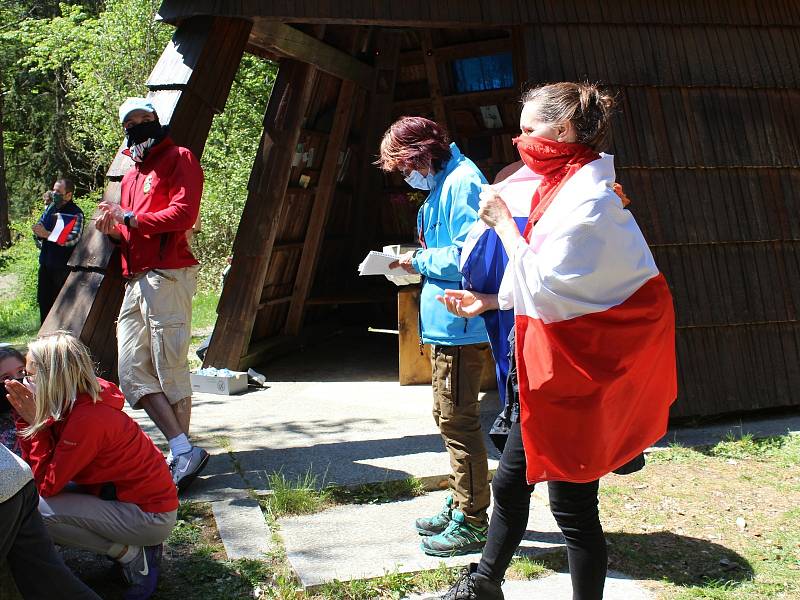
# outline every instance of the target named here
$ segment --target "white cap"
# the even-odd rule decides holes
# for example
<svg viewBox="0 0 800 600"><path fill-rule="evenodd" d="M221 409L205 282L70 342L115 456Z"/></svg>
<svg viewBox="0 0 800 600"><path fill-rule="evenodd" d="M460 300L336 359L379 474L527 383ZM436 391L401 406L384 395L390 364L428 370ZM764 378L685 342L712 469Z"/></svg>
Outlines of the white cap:
<svg viewBox="0 0 800 600"><path fill-rule="evenodd" d="M123 124L130 113L137 110L141 110L152 113L156 111L151 102L144 98L138 97L131 97L124 101L119 110L119 115L120 123Z"/></svg>

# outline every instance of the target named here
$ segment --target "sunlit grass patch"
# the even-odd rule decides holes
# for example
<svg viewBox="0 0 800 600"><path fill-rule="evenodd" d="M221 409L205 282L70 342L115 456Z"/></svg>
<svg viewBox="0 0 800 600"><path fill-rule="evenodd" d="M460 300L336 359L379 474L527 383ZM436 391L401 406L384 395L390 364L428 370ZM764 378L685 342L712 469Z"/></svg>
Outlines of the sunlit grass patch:
<svg viewBox="0 0 800 600"><path fill-rule="evenodd" d="M276 518L286 515L294 515L309 514L321 511L330 503L329 493L325 490L321 490L317 484L317 477L310 469L304 474L293 478L287 477L283 472L273 473L268 476L268 483L271 493L259 499L262 507L271 517Z"/></svg>

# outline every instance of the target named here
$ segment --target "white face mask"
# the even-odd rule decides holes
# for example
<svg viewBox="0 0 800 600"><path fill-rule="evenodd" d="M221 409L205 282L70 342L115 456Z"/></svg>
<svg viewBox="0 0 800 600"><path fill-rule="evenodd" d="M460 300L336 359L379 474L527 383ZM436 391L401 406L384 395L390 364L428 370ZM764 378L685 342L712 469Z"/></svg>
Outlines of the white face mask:
<svg viewBox="0 0 800 600"><path fill-rule="evenodd" d="M413 170L404 180L413 188L421 190L431 190L435 185L435 177L432 172L429 171L428 175L424 176L416 170Z"/></svg>

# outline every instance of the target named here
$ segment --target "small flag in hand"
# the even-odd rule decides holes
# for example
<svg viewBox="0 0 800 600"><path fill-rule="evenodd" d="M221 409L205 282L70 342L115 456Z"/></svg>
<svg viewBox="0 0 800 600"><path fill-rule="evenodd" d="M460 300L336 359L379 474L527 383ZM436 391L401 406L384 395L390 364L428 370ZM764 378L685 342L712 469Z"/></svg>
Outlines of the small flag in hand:
<svg viewBox="0 0 800 600"><path fill-rule="evenodd" d="M55 225L47 239L59 245L64 245L77 222L77 215L59 213L55 214L56 220Z"/></svg>

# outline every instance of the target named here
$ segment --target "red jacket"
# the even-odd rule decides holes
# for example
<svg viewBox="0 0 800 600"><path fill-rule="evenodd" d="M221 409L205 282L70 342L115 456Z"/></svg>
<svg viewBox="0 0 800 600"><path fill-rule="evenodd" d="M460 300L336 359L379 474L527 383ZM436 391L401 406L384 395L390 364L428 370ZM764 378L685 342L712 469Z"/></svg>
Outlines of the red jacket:
<svg viewBox="0 0 800 600"><path fill-rule="evenodd" d="M115 486L117 500L135 504L146 512L159 513L178 509L177 492L163 455L135 421L122 411L124 396L116 385L98 378L101 388L100 398L94 404L88 394L81 394L65 417L46 426L31 438L19 437L23 457L32 468L34 478L41 497L57 496L71 480L95 495L99 495L104 484L111 483ZM22 421L17 420L18 431L28 425Z"/></svg>
<svg viewBox="0 0 800 600"><path fill-rule="evenodd" d="M193 227L198 217L203 186L203 172L197 159L189 149L175 145L169 137L151 149L143 162L135 164L124 176L121 183L121 207L126 211L133 211L139 226L131 229L120 223L117 228L122 237L122 261L123 275L128 276L152 269L167 269L182 268L198 264L189 247L185 232Z"/></svg>

